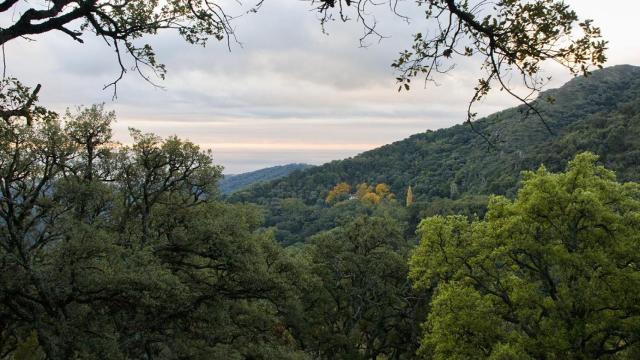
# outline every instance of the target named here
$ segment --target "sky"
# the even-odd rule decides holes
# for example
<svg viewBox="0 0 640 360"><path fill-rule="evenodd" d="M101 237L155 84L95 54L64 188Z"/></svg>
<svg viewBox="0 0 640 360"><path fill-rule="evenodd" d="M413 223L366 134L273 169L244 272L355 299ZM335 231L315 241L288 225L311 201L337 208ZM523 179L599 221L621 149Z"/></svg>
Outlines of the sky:
<svg viewBox="0 0 640 360"><path fill-rule="evenodd" d="M163 33L149 40L168 72L161 89L152 86L130 71L119 84L117 100L112 98L112 90L102 88L119 74L114 52L97 38L86 35L84 44L78 44L62 34L50 33L37 37L35 41L16 40L5 45L7 73L28 85L42 84L40 103L63 114L66 108L105 102L107 108L116 111L118 120L114 127L116 140L129 143L128 129L132 127L163 136L178 135L213 151L214 161L225 167L225 173L240 173L270 166L298 162L317 164L348 157L429 129L433 130L461 123L466 119L466 108L478 75L477 63L470 61L458 63L455 70L437 78L437 83L414 87L408 92L398 92L391 64L401 50L409 48L412 34L427 28L410 0L400 4L399 10L412 19L408 24L384 8L374 10L378 29L386 38L380 41L370 38L366 47L360 47L361 26L355 22L331 22L323 33L316 14L307 1L289 0L266 0L258 13L242 16L232 22L240 44L233 43L230 51L224 43L212 42L206 47L190 46L173 33ZM640 65L640 47L633 28L640 6L638 0L611 0L621 12L604 9L603 0L568 0L568 4L583 18L591 18L601 28L609 46L607 66L618 64ZM481 116L516 105L516 100L498 91L475 108ZM570 79L570 74L550 65L545 71L554 78L548 87L556 87ZM243 9L238 7L230 10L241 14ZM11 20L0 17L1 24Z"/></svg>

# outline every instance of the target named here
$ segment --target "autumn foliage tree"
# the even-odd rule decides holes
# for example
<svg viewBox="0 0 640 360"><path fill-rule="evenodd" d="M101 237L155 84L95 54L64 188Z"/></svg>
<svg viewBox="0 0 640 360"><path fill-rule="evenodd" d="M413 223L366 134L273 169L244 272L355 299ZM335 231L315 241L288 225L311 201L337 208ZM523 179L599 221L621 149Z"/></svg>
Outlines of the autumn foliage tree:
<svg viewBox="0 0 640 360"><path fill-rule="evenodd" d="M345 182L341 182L333 187L329 192L324 201L328 204L332 204L336 202L346 200L349 196L351 192L351 186Z"/></svg>
<svg viewBox="0 0 640 360"><path fill-rule="evenodd" d="M328 204L334 204L338 202L350 199L357 199L365 203L372 204L378 204L382 201L392 201L395 199L395 195L391 191L389 186L384 183L379 183L374 186L367 183L358 183L355 188L356 190L354 194L351 193L351 186L345 182L341 182L333 187L329 192L324 201Z"/></svg>
<svg viewBox="0 0 640 360"><path fill-rule="evenodd" d="M410 186L407 188L406 199L405 203L407 207L411 207L413 203L413 191L411 186Z"/></svg>

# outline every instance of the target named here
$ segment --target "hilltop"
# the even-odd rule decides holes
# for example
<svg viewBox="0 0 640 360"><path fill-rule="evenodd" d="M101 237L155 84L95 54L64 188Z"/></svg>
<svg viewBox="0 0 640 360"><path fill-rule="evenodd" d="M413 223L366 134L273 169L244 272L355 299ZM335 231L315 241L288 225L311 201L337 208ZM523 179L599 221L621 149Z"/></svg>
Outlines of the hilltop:
<svg viewBox="0 0 640 360"><path fill-rule="evenodd" d="M466 124L435 131L427 131L344 160L335 161L255 186L248 190L236 193L231 200L261 204L267 208L267 224L281 230L281 225L273 215L281 212L282 201L294 199L321 212L327 192L337 183L346 182L352 185L363 182L388 184L401 199L410 185L415 198L414 221L426 214L459 211L470 213L481 212L488 194L514 196L522 170L536 169L542 164L554 171L562 170L568 160L580 152L589 151L596 153L605 166L615 171L621 181L638 181L640 176L640 67L621 65L594 71L589 77L576 77L561 87L543 92L535 104L542 114L547 126L533 116L527 116L524 106L508 109L473 122L476 129L489 135L496 146L491 146ZM297 241L313 232L299 230L288 235L298 236ZM302 224L299 229L303 229L310 224Z"/></svg>

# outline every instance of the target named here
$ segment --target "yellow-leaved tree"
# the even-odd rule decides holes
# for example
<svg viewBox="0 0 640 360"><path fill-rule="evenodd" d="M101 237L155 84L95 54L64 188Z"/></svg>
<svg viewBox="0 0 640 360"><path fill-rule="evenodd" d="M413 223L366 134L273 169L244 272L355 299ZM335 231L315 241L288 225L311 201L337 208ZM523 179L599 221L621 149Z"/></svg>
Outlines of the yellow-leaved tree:
<svg viewBox="0 0 640 360"><path fill-rule="evenodd" d="M345 182L341 182L334 186L329 192L324 201L328 204L333 204L339 201L344 200L348 197L351 191L351 186Z"/></svg>
<svg viewBox="0 0 640 360"><path fill-rule="evenodd" d="M406 197L406 207L411 207L413 203L413 193L412 188L410 185L407 190Z"/></svg>

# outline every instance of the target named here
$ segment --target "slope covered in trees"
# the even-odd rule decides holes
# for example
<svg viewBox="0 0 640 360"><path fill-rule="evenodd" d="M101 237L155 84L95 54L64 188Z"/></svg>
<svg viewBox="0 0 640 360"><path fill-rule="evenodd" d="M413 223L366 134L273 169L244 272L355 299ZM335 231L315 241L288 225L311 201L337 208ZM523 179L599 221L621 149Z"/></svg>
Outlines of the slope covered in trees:
<svg viewBox="0 0 640 360"><path fill-rule="evenodd" d="M286 176L297 170L302 170L312 167L312 165L299 163L293 163L284 165L265 168L254 171L232 175L225 175L219 182L219 189L224 194L228 194L245 189L255 184L262 182L266 182Z"/></svg>
<svg viewBox="0 0 640 360"><path fill-rule="evenodd" d="M255 206L230 204L220 199L217 188L222 168L212 163L211 154L189 141L131 130L132 145L116 144L111 137L114 114L97 105L63 117L41 109L30 118L13 117L0 124L0 339L0 359L281 359L285 360L478 359L638 359L640 354L640 183L622 182L590 152L578 154L560 174L545 168L524 172L515 197L491 196L484 218L460 215L427 217L420 222L417 243L409 221L414 207L413 190L396 195L386 183L337 183L319 205L307 205L298 198L280 202L277 232L261 230L262 219ZM311 224L298 230L313 232L305 243L284 248L273 235L296 237L296 224ZM612 140L620 156L633 154L634 146L624 137ZM601 133L589 128L587 132L574 131L574 136L584 141ZM632 178L634 168L620 171Z"/></svg>
<svg viewBox="0 0 640 360"><path fill-rule="evenodd" d="M332 187L341 182L354 186L359 183L386 183L401 199L412 186L413 204L409 210L413 225L423 216L441 213L484 213L488 194L498 194L513 197L522 171L536 168L543 163L550 169L555 171L563 169L565 163L579 152L591 151L599 155L604 165L616 171L620 180L638 180L640 166L640 67L624 65L593 72L591 76L575 78L560 88L543 92L536 104L547 124L525 114L526 107L516 107L489 116L474 123L475 130L489 136L494 147L464 124L418 134L405 139L361 154L352 158L332 162L236 193L231 199L261 204L267 207L267 226L276 226L280 241L291 242L300 241L317 231L339 224L338 216L330 216L324 200ZM279 219L293 202L299 211L316 214L305 218L305 222L297 223L289 217L286 224Z"/></svg>

